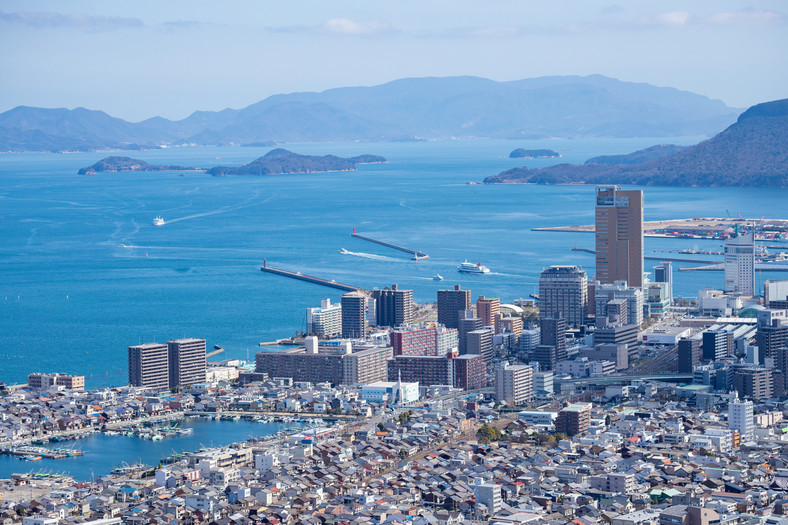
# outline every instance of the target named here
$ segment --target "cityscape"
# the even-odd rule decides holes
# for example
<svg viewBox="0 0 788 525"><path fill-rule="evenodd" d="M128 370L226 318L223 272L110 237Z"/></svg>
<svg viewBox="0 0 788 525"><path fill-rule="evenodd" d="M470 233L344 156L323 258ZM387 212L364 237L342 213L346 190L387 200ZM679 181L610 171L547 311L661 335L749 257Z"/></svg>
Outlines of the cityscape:
<svg viewBox="0 0 788 525"><path fill-rule="evenodd" d="M783 0L608 2L600 0L461 2L254 1L210 2L4 0L0 17L0 221L0 525L788 525L788 102L787 93L788 10Z"/></svg>

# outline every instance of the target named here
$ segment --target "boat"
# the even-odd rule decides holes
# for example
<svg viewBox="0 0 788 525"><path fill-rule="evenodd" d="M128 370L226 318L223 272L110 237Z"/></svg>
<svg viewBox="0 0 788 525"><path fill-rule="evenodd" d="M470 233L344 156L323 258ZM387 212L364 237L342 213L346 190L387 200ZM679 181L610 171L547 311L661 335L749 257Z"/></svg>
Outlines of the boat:
<svg viewBox="0 0 788 525"><path fill-rule="evenodd" d="M464 273L472 273L485 274L490 273L490 269L480 263L480 262L476 264L470 263L467 260L458 266L458 271Z"/></svg>
<svg viewBox="0 0 788 525"><path fill-rule="evenodd" d="M344 248L341 248L339 252L341 254L349 254L350 252Z"/></svg>
<svg viewBox="0 0 788 525"><path fill-rule="evenodd" d="M153 225L158 226L163 226L165 223L164 219L160 216L158 216L153 219Z"/></svg>
<svg viewBox="0 0 788 525"><path fill-rule="evenodd" d="M439 274L435 274L435 277L434 275L433 280L438 281L442 281L443 279L443 277Z"/></svg>

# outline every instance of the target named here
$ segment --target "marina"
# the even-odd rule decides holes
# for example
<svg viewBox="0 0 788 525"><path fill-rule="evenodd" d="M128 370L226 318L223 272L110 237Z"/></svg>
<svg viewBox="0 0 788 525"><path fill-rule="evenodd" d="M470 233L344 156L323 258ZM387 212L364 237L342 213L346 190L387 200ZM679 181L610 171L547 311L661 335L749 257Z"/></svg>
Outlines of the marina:
<svg viewBox="0 0 788 525"><path fill-rule="evenodd" d="M410 249L379 240L356 233L355 228L354 229L350 236L363 240L408 253L412 255L412 260L416 261L426 259L430 256L420 251Z"/></svg>

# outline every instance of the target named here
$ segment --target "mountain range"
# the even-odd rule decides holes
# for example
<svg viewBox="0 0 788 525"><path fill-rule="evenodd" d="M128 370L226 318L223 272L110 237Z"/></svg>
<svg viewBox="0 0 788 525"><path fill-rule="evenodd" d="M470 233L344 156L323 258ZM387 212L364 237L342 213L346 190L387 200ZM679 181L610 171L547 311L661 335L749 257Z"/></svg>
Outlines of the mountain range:
<svg viewBox="0 0 788 525"><path fill-rule="evenodd" d="M155 117L135 123L113 117L101 111L83 109L51 109L20 106L0 114L0 151L57 151L154 148L164 145L213 145L364 140L401 141L464 138L532 139L536 138L709 136L732 123L740 111L704 96L671 88L622 81L598 75L586 76L556 76L501 82L475 77L415 78L398 80L372 87L345 87L325 91L275 95L242 109L227 109L220 111L198 111L184 119L176 121Z"/></svg>
<svg viewBox="0 0 788 525"><path fill-rule="evenodd" d="M591 159L584 165L561 164L539 169L514 168L484 179L484 183L535 183L550 184L571 183L594 184L620 184L678 186L739 186L788 187L788 98L756 105L744 111L733 125L711 138L690 147L665 146L653 147L628 155L611 158L603 157Z"/></svg>

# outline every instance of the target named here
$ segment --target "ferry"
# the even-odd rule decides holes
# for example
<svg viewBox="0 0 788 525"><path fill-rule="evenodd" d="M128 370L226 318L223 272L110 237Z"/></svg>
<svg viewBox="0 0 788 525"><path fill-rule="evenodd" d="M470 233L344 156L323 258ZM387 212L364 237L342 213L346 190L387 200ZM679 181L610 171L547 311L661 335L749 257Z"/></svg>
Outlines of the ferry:
<svg viewBox="0 0 788 525"><path fill-rule="evenodd" d="M344 248L341 248L339 252L341 254L349 254L350 252Z"/></svg>
<svg viewBox="0 0 788 525"><path fill-rule="evenodd" d="M443 277L439 274L435 274L435 277L434 275L433 280L438 281L442 281L443 279Z"/></svg>
<svg viewBox="0 0 788 525"><path fill-rule="evenodd" d="M158 226L163 226L165 223L164 219L160 216L158 216L153 219L153 225Z"/></svg>
<svg viewBox="0 0 788 525"><path fill-rule="evenodd" d="M470 263L467 260L458 266L458 271L464 273L472 273L485 274L490 273L490 269L480 263L480 262L476 264Z"/></svg>

